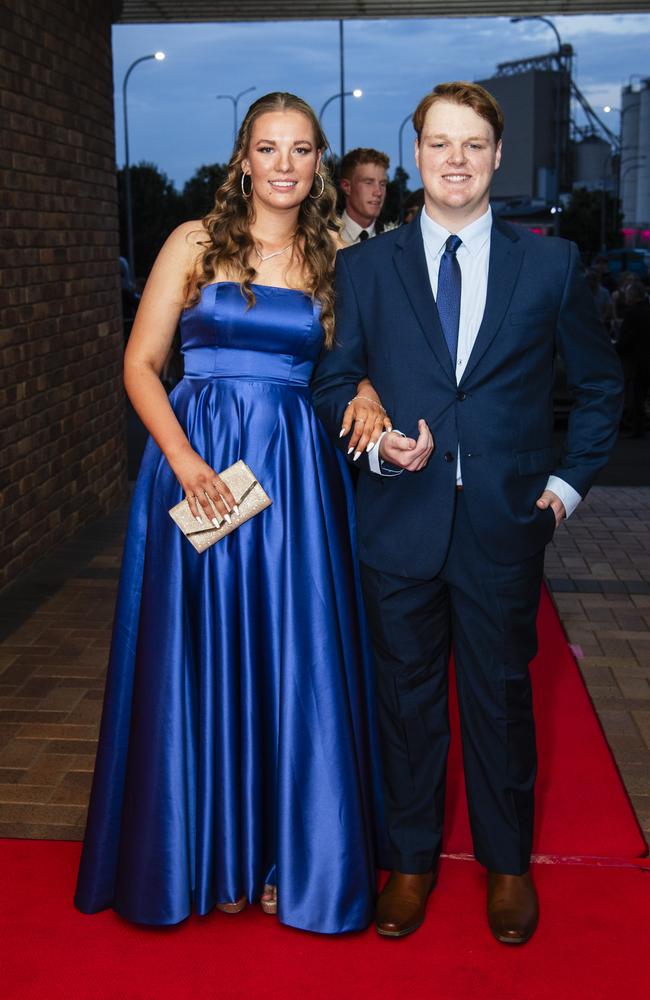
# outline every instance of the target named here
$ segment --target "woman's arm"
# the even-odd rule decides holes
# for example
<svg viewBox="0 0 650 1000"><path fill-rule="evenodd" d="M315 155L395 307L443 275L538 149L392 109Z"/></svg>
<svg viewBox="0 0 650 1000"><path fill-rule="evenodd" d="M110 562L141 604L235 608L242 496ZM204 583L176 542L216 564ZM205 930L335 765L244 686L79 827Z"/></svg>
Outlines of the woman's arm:
<svg viewBox="0 0 650 1000"><path fill-rule="evenodd" d="M188 222L177 228L170 236L159 253L144 290L125 353L124 364L124 380L127 393L138 415L161 449L188 497L197 497L207 517L214 519L208 495L222 517L227 517L235 502L227 486L193 449L174 413L160 379L160 374L169 351L183 307L186 281L193 268L200 249L198 242L203 231L200 222ZM190 499L190 505L194 514L198 516L195 499Z"/></svg>

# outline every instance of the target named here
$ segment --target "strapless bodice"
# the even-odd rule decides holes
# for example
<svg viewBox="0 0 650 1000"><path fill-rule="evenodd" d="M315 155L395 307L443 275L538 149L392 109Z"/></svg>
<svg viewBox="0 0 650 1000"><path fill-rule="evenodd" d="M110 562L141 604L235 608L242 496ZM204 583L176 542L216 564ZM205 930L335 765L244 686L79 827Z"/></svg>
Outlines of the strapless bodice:
<svg viewBox="0 0 650 1000"><path fill-rule="evenodd" d="M184 358L185 378L250 378L306 385L309 381L322 346L323 334L320 322L320 307L304 292L288 288L253 284L256 304L250 309L236 282L222 281L202 287L199 303L184 312L181 318L181 348Z"/></svg>

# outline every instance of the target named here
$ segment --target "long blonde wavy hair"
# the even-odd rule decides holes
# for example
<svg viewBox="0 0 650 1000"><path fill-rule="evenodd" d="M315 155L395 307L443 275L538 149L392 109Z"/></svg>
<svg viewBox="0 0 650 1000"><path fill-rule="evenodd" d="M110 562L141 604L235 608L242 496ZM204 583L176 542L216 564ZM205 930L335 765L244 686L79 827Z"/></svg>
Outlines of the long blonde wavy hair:
<svg viewBox="0 0 650 1000"><path fill-rule="evenodd" d="M214 281L219 267L239 282L242 292L250 306L254 305L255 297L252 286L258 272L250 265L254 243L250 230L254 219L253 199L244 198L241 186L242 162L248 155L252 128L257 118L268 112L298 111L310 121L317 150L323 153L328 144L319 122L312 108L300 98L290 93L274 92L260 98L251 105L241 125L228 167L227 179L217 190L213 209L201 220L209 238L199 242L203 248L188 284L185 304L188 309L198 301L202 287ZM327 348L333 347L334 339L334 295L333 284L336 249L335 236L339 228L335 214L336 191L322 162L319 169L324 184L322 193L319 197L320 183L316 177L312 192L300 205L296 235L291 254L303 263L303 274L308 293L321 304L321 321Z"/></svg>

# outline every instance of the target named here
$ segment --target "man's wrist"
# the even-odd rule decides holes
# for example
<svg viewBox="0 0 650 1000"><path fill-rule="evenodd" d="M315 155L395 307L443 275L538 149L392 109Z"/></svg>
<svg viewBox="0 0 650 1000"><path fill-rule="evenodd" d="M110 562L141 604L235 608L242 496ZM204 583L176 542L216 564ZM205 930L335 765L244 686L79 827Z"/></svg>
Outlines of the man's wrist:
<svg viewBox="0 0 650 1000"><path fill-rule="evenodd" d="M376 446L381 459L385 461L389 461L380 451L381 446L383 441L387 434L394 433L398 435L403 438L407 437L405 433L395 428L391 428L391 430L386 430L382 432L379 438Z"/></svg>
<svg viewBox="0 0 650 1000"><path fill-rule="evenodd" d="M394 428L390 431L383 431L375 447L369 454L369 465L370 471L381 476L395 476L401 474L402 469L392 464L389 459L382 455L381 449L385 436L390 433L395 433L402 437L407 437L404 433Z"/></svg>
<svg viewBox="0 0 650 1000"><path fill-rule="evenodd" d="M384 457L382 453L382 448L383 442L386 436L390 432L384 430L381 434L377 442L376 447L377 453L380 459L384 461Z"/></svg>
<svg viewBox="0 0 650 1000"><path fill-rule="evenodd" d="M582 500L581 496L571 485L561 478L555 475L550 475L545 488L555 494L564 506L566 518L569 518Z"/></svg>

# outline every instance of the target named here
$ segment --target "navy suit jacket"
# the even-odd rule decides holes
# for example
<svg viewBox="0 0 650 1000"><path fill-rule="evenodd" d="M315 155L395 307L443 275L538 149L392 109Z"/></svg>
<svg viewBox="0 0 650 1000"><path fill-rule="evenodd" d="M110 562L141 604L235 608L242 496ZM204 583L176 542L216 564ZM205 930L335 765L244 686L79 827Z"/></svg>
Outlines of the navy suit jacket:
<svg viewBox="0 0 650 1000"><path fill-rule="evenodd" d="M371 567L405 577L430 579L441 570L449 544L455 503L456 457L459 448L465 496L472 525L492 560L507 565L534 555L552 538L555 522L552 510L541 511L534 505L551 474L557 474L585 497L598 471L605 465L616 438L622 400L622 379L618 359L598 318L593 299L580 270L577 246L560 238L540 237L495 220L491 236L487 298L482 324L458 387L431 289L419 220L338 253L336 276L336 345L322 354L312 385L316 410L332 437L347 451L347 439L338 440L342 414L361 377L370 377L396 428L417 439L417 418L424 418L433 432L436 447L425 469L385 478L371 472L365 455L358 460L362 467L357 496L360 559ZM575 401L570 413L564 447L558 460L553 446L553 393L555 352L561 354Z"/></svg>

